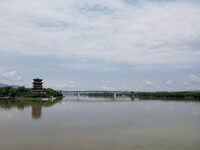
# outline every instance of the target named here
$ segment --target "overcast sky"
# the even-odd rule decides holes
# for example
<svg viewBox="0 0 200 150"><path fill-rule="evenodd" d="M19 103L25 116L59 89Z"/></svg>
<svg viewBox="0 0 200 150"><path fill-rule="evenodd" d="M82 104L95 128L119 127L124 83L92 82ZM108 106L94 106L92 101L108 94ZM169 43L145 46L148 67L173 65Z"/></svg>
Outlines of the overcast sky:
<svg viewBox="0 0 200 150"><path fill-rule="evenodd" d="M31 87L32 79L38 77L44 79L44 86L57 89L74 90L99 89L106 90L126 90L149 91L157 91L166 90L170 91L189 90L200 90L200 0L0 0L0 83L23 85L27 87Z"/></svg>

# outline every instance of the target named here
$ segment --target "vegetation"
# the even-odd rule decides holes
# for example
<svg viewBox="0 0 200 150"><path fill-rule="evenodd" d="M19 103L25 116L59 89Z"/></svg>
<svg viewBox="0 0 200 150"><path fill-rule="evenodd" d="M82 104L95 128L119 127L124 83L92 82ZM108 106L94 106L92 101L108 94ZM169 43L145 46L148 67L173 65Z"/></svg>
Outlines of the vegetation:
<svg viewBox="0 0 200 150"><path fill-rule="evenodd" d="M63 97L62 93L58 91L51 89L50 88L44 89L44 92L32 92L30 88L26 88L23 86L17 88L9 87L0 87L0 97L5 98L17 97L18 99L23 100L27 100L35 98L33 99L36 100L41 100L41 98L48 98L52 96L57 98L61 97L59 98Z"/></svg>
<svg viewBox="0 0 200 150"><path fill-rule="evenodd" d="M144 98L170 98L183 99L187 98L188 99L200 99L200 92L198 91L199 92L195 91L185 91L183 92L139 92L135 93L136 98L137 97Z"/></svg>
<svg viewBox="0 0 200 150"><path fill-rule="evenodd" d="M92 97L112 97L113 95L113 93L81 93L81 95L86 95Z"/></svg>
<svg viewBox="0 0 200 150"><path fill-rule="evenodd" d="M169 99L193 99L200 100L200 91L185 91L183 92L135 92L134 96L141 99L151 99L149 98L158 99L162 99L160 98ZM105 93L101 92L103 93L86 93L81 95L86 95L92 97L113 97L113 93ZM127 93L117 93L117 96L123 96L123 95L127 96L131 96L131 92Z"/></svg>
<svg viewBox="0 0 200 150"><path fill-rule="evenodd" d="M113 97L113 93L109 93L101 92L97 93L93 92L94 93L81 93L81 95L84 95L92 97ZM130 96L131 93L117 93L117 96L125 96L123 95L127 96Z"/></svg>

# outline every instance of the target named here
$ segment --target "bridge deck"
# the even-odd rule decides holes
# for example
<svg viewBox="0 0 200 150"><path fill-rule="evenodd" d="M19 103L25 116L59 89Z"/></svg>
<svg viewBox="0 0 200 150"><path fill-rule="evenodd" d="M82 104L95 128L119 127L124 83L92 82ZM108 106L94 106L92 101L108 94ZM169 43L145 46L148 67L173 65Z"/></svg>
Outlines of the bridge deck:
<svg viewBox="0 0 200 150"><path fill-rule="evenodd" d="M90 92L97 93L130 93L134 91L107 91L93 90L88 90L86 91L61 91L64 93L92 93Z"/></svg>
<svg viewBox="0 0 200 150"><path fill-rule="evenodd" d="M134 96L134 92L132 91L107 91L93 90L88 90L86 91L61 91L64 93L76 93L77 95L77 100L81 99L80 98L80 94L83 93L92 93L90 92L97 93L113 93L113 99L116 100L117 98L117 93L131 93L131 100Z"/></svg>

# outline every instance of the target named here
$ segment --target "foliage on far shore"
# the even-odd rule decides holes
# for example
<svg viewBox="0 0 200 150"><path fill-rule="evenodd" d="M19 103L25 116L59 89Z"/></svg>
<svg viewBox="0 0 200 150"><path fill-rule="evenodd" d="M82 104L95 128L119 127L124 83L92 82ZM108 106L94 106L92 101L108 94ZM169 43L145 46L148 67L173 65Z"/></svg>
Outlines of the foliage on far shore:
<svg viewBox="0 0 200 150"><path fill-rule="evenodd" d="M21 99L32 98L48 98L52 96L55 97L63 97L62 92L58 91L48 88L44 88L44 92L32 92L30 88L26 88L23 86L17 88L9 87L0 87L0 97L20 97Z"/></svg>
<svg viewBox="0 0 200 150"><path fill-rule="evenodd" d="M200 91L184 91L182 92L135 92L134 95L135 97L140 98L150 99L151 98L166 98L171 99L169 98L178 99L198 99L199 101L200 97ZM113 97L113 93L108 93L100 92L102 93L97 93L93 92L95 93L84 93L81 95L86 95L92 97ZM131 96L131 92L127 92L125 93L117 93L117 96Z"/></svg>
<svg viewBox="0 0 200 150"><path fill-rule="evenodd" d="M152 98L187 98L200 99L200 92L198 91L185 91L181 92L139 92L135 93L136 98L137 97Z"/></svg>

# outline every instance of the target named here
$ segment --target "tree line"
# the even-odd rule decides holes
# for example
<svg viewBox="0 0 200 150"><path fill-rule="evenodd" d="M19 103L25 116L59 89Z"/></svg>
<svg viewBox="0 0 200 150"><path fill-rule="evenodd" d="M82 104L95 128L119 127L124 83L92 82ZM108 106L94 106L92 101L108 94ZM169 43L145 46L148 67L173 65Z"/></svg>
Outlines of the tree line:
<svg viewBox="0 0 200 150"><path fill-rule="evenodd" d="M50 88L44 88L44 92L32 92L30 88L26 88L23 86L17 87L19 88L14 88L10 86L6 87L0 87L0 97L16 97L33 98L41 97L43 98L47 98L51 96L58 97L63 97L62 92L54 90Z"/></svg>
<svg viewBox="0 0 200 150"><path fill-rule="evenodd" d="M138 97L146 97L153 98L155 97L160 98L164 97L165 98L192 98L199 99L200 97L200 92L198 91L185 91L181 92L139 92L135 93L135 96Z"/></svg>
<svg viewBox="0 0 200 150"><path fill-rule="evenodd" d="M182 92L135 92L134 95L135 97L142 98L173 98L180 99L178 98L182 99L181 98L187 99L185 98L194 99L200 99L200 91L184 91ZM113 97L113 93L107 93L101 92L103 93L84 93L80 95L86 95L92 97ZM129 97L131 96L131 92L127 92L125 93L117 93L117 96L129 96Z"/></svg>

